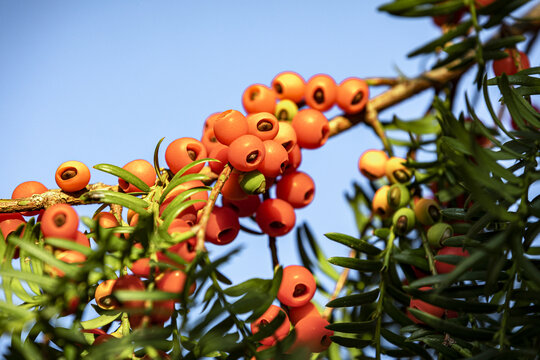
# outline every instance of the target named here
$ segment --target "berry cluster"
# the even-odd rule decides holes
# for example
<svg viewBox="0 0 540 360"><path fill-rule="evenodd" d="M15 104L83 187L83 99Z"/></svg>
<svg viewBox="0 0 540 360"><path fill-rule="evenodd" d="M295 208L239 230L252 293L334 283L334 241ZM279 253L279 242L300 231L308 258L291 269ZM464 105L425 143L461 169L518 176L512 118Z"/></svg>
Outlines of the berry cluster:
<svg viewBox="0 0 540 360"><path fill-rule="evenodd" d="M413 171L406 166L406 160L398 157L388 157L384 151L376 150L366 150L359 159L359 171L371 181L385 177L389 185L382 185L375 193L372 200L372 211L384 221L388 220L395 236L404 237L413 233L418 234L424 232L428 243L432 251L436 252L435 256L451 256L469 257L469 252L463 248L444 246L443 242L454 235L454 228L449 224L442 222L441 208L438 202L434 200L413 195L414 191L410 186L414 175ZM412 298L410 307L424 311L436 316L441 317L445 314L444 309L437 308L421 300ZM457 266L435 259L434 263L436 274L445 274L451 272ZM413 271L417 278L425 277L427 273L411 265ZM418 323L420 321L409 314L412 320ZM426 287L419 289L423 291L431 289Z"/></svg>
<svg viewBox="0 0 540 360"><path fill-rule="evenodd" d="M330 338L334 332L325 328L329 322L322 317L315 305L311 301L316 291L316 282L310 271L302 266L292 265L284 268L282 280L277 297L287 311L276 305L271 305L266 312L251 324L251 330L254 335L270 323L280 314L285 318L279 327L272 335L261 340L261 346L256 350L261 351L269 348L289 335L293 328L296 335L295 342L288 351L292 351L303 346L313 353L318 353L326 350L331 344Z"/></svg>

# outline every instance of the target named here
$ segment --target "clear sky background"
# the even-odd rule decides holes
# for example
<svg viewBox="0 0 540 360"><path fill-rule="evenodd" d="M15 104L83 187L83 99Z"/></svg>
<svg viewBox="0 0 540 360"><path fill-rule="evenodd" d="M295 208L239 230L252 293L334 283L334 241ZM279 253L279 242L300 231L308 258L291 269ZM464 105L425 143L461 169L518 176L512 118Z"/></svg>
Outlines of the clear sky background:
<svg viewBox="0 0 540 360"><path fill-rule="evenodd" d="M0 162L0 198L10 198L12 190L22 181L35 180L55 189L54 173L59 164L68 160L79 160L90 166L104 162L121 166L134 159L152 160L154 148L160 138L165 137L160 158L163 165L166 145L180 137L201 137L204 119L213 112L234 109L242 110L241 97L245 88L254 83L269 84L275 75L284 70L296 71L307 79L317 73L329 74L338 82L348 77L397 76L397 68L411 78L426 69L431 62L425 58L407 59L406 53L438 35L439 29L428 19L400 19L375 11L384 1L265 1L18 1L0 0L0 120L2 156ZM382 147L369 128L361 125L332 139L321 149L304 151L301 169L311 175L316 183L315 201L308 207L297 211L297 225L307 220L324 247L327 256L346 256L347 249L324 240L322 233L340 232L356 235L354 220L343 195L354 181L363 181L357 169L358 158L366 149ZM266 238L241 235L228 248L241 244L245 250L222 270L236 283L253 276L271 278L272 268ZM380 114L383 121L395 114L407 120L425 113L432 95L428 92ZM293 235L278 239L279 258L284 265L299 264ZM112 176L92 170L92 182L117 183ZM78 207L79 215L92 215L93 207ZM530 64L537 65L538 49L534 48ZM210 245L210 250L215 253L224 250Z"/></svg>

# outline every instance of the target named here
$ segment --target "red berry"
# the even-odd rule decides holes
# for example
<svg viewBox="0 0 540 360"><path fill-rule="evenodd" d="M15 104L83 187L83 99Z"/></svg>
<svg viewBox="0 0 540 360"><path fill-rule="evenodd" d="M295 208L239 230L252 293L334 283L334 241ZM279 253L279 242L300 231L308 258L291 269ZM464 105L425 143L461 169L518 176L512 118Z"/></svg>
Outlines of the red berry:
<svg viewBox="0 0 540 360"><path fill-rule="evenodd" d="M456 247L442 247L437 253L436 255L452 255L456 256L467 257L470 255L468 251L462 248ZM456 265L445 263L435 259L435 266L438 274L445 274L451 272L455 269Z"/></svg>
<svg viewBox="0 0 540 360"><path fill-rule="evenodd" d="M228 159L232 166L239 171L248 172L256 169L263 160L265 155L264 142L254 135L244 135L239 137L229 145Z"/></svg>
<svg viewBox="0 0 540 360"><path fill-rule="evenodd" d="M256 320L251 324L251 331L254 335L261 330L265 326L266 326L273 320L281 313L285 316L285 319L274 333L274 334L259 341L261 344L271 346L277 341L284 339L289 333L290 327L290 322L285 312L279 307L275 305L270 305L270 307Z"/></svg>
<svg viewBox="0 0 540 360"><path fill-rule="evenodd" d="M311 272L305 267L298 265L291 265L284 268L282 279L278 292L277 297L281 303L290 307L299 307L308 303L313 297L316 290L316 282Z"/></svg>
<svg viewBox="0 0 540 360"><path fill-rule="evenodd" d="M304 318L311 316L321 316L316 306L311 301L300 307L289 307L289 319L294 325Z"/></svg>
<svg viewBox="0 0 540 360"><path fill-rule="evenodd" d="M291 173L289 172L294 172L300 165L302 161L302 155L300 147L297 145L295 145L292 150L288 153L289 159L289 161L285 169L284 174Z"/></svg>
<svg viewBox="0 0 540 360"><path fill-rule="evenodd" d="M292 348L295 349L299 347L307 347L311 353L319 353L328 349L332 342L330 337L334 335L334 331L326 329L330 322L319 316L311 316L302 319L295 325L296 339Z"/></svg>
<svg viewBox="0 0 540 360"><path fill-rule="evenodd" d="M268 112L273 114L275 110L277 97L275 92L271 89L263 85L259 84L255 84L248 87L244 92L242 98L242 102L243 106L247 113Z"/></svg>
<svg viewBox="0 0 540 360"><path fill-rule="evenodd" d="M368 102L369 96L369 88L367 83L365 80L357 78L348 78L341 82L337 90L337 96L336 101L338 106L347 114L354 114L363 110Z"/></svg>
<svg viewBox="0 0 540 360"><path fill-rule="evenodd" d="M515 49L506 49L505 52L509 54L509 56L499 59L493 61L493 70L496 76L499 76L505 73L508 75L512 75L523 69L528 69L530 66L528 56L524 53Z"/></svg>
<svg viewBox="0 0 540 360"><path fill-rule="evenodd" d="M303 172L297 171L284 175L278 182L276 188L276 195L277 197L286 201L291 204L295 208L302 208L311 203L314 197L315 189L315 185L311 177Z"/></svg>
<svg viewBox="0 0 540 360"><path fill-rule="evenodd" d="M210 216L206 230L206 240L217 245L224 245L233 241L236 237L240 229L240 225L238 220L238 216L235 211L227 207L221 207L215 206Z"/></svg>
<svg viewBox="0 0 540 360"><path fill-rule="evenodd" d="M230 145L234 140L243 135L248 134L248 123L246 118L243 114L238 111L234 110L228 110L221 113L215 120L213 129L215 136L219 142L225 145Z"/></svg>
<svg viewBox="0 0 540 360"><path fill-rule="evenodd" d="M41 222L41 230L44 236L45 237L49 237L67 239L74 239L77 237L77 233L79 222L79 218L75 210L69 204L55 204L45 210Z"/></svg>
<svg viewBox="0 0 540 360"><path fill-rule="evenodd" d="M155 182L156 176L155 170L152 164L147 161L142 159L138 159L130 162L123 166L123 169L128 171L142 180L145 184L149 186L153 186ZM125 193L140 192L141 190L132 184L131 184L120 178L118 180L119 186Z"/></svg>
<svg viewBox="0 0 540 360"><path fill-rule="evenodd" d="M293 127L290 123L283 121L279 121L279 127L277 135L275 136L273 140L281 144L287 151L289 153L291 152L297 143L297 136L296 132Z"/></svg>
<svg viewBox="0 0 540 360"><path fill-rule="evenodd" d="M277 118L272 114L265 112L261 112L257 113L254 113L247 116L248 129L248 133L255 136L259 137L263 141L267 140L271 140L277 135L279 128L279 124Z"/></svg>
<svg viewBox="0 0 540 360"><path fill-rule="evenodd" d="M421 300L412 298L410 301L410 308L416 309L440 318L444 315L444 309L430 304ZM417 319L411 314L411 318L415 323L419 324L423 324L423 322ZM419 289L421 291L427 291L432 290L432 287L426 286Z"/></svg>
<svg viewBox="0 0 540 360"><path fill-rule="evenodd" d="M41 183L36 181L28 181L20 184L14 189L12 195L11 199L17 199L31 197L32 195L44 193L49 190ZM31 211L21 212L22 215L27 216L31 216L39 214L42 211L37 210L35 211Z"/></svg>
<svg viewBox="0 0 540 360"><path fill-rule="evenodd" d="M297 136L297 143L300 147L310 149L318 148L325 144L330 134L330 128L328 120L320 111L312 109L303 109L298 112L292 120L292 124Z"/></svg>
<svg viewBox="0 0 540 360"><path fill-rule="evenodd" d="M334 80L330 76L322 74L318 74L309 79L306 85L305 92L305 100L307 105L313 109L320 111L325 111L331 108L335 103L337 95L337 86Z"/></svg>
<svg viewBox="0 0 540 360"><path fill-rule="evenodd" d="M239 177L241 174L238 170L233 170L224 185L221 192L223 197L229 200L242 200L247 198L248 196L239 184Z"/></svg>
<svg viewBox="0 0 540 360"><path fill-rule="evenodd" d="M55 180L57 184L63 191L68 192L75 192L83 189L89 184L90 180L90 171L87 166L83 163L78 161L68 161L61 164L56 171L55 176Z"/></svg>
<svg viewBox="0 0 540 360"><path fill-rule="evenodd" d="M274 178L282 174L284 171L289 161L289 157L287 152L283 146L277 142L273 140L267 140L263 142L265 150L265 154L264 158L257 168L263 175L267 177Z"/></svg>
<svg viewBox="0 0 540 360"><path fill-rule="evenodd" d="M246 199L240 200L231 200L224 197L222 198L223 206L229 207L236 211L239 217L246 217L250 216L255 213L261 203L259 195L249 195Z"/></svg>
<svg viewBox="0 0 540 360"><path fill-rule="evenodd" d="M199 160L207 157L206 147L198 140L189 137L185 137L174 140L166 149L165 156L166 161L171 171L176 174L180 169L196 160ZM190 174L199 172L205 164L201 163L188 170L185 174Z"/></svg>
<svg viewBox="0 0 540 360"><path fill-rule="evenodd" d="M137 276L131 275L123 275L117 279L113 287L113 296L115 291L124 290L145 291L144 283ZM144 300L128 300L121 302L121 305L126 308L133 309L142 309L144 306Z"/></svg>
<svg viewBox="0 0 540 360"><path fill-rule="evenodd" d="M286 234L291 231L295 224L296 218L293 207L286 201L279 199L268 199L263 201L257 210L256 215L256 221L263 232L271 236L281 236Z"/></svg>
<svg viewBox="0 0 540 360"><path fill-rule="evenodd" d="M225 166L228 162L228 146L219 143L215 145L209 153L209 158L219 160L219 162L213 161L209 161L209 166L213 173L220 174Z"/></svg>

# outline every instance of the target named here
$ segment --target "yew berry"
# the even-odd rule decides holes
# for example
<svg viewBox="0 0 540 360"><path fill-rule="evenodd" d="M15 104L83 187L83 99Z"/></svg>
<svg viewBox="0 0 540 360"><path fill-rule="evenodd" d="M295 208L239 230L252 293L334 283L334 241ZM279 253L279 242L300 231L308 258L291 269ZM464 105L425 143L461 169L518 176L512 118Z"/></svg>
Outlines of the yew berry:
<svg viewBox="0 0 540 360"><path fill-rule="evenodd" d="M213 129L215 121L221 113L219 112L217 112L212 114L207 117L204 123L204 126L203 133L209 129Z"/></svg>
<svg viewBox="0 0 540 360"><path fill-rule="evenodd" d="M416 309L440 318L444 315L444 309L430 304L418 299L412 298L410 301L410 308ZM410 318L417 324L423 324L423 322L416 318L411 314ZM432 287L426 286L419 289L421 291L427 291L432 290Z"/></svg>
<svg viewBox="0 0 540 360"><path fill-rule="evenodd" d="M222 198L223 206L229 207L233 209L237 213L239 217L246 217L250 216L255 213L261 202L259 195L249 195L246 199L240 200L233 200Z"/></svg>
<svg viewBox="0 0 540 360"><path fill-rule="evenodd" d="M445 240L453 236L453 229L451 225L444 223L436 223L429 228L427 232L427 236L429 244L432 248L437 249L443 246L442 243Z"/></svg>
<svg viewBox="0 0 540 360"><path fill-rule="evenodd" d="M41 230L45 238L46 237L69 239L76 239L79 222L79 218L75 210L69 204L55 204L45 210L41 222Z"/></svg>
<svg viewBox="0 0 540 360"><path fill-rule="evenodd" d="M337 96L337 86L334 80L330 76L323 74L319 74L310 78L306 85L305 92L305 100L307 105L311 108L320 111L325 111L331 108L335 103Z"/></svg>
<svg viewBox="0 0 540 360"><path fill-rule="evenodd" d="M311 301L300 307L289 307L289 318L292 324L296 325L296 323L304 318L312 316L321 316L316 306Z"/></svg>
<svg viewBox="0 0 540 360"><path fill-rule="evenodd" d="M133 262L129 268L135 276L142 278L149 278L150 276L151 271L150 264L150 258L145 257L147 258L139 258ZM154 268L154 273L157 273L159 269L156 265ZM139 245L141 244L137 244L135 245Z"/></svg>
<svg viewBox="0 0 540 360"><path fill-rule="evenodd" d="M230 175L226 182L225 182L221 192L223 197L230 200L242 200L247 198L249 196L244 191L239 184L239 178L241 173L236 170L233 170Z"/></svg>
<svg viewBox="0 0 540 360"><path fill-rule="evenodd" d="M7 239L7 236L11 233L18 229L21 225L25 224L27 223L23 220L19 219L7 219L0 222L0 231L5 239Z"/></svg>
<svg viewBox="0 0 540 360"><path fill-rule="evenodd" d="M382 218L387 218L391 214L392 210L388 203L388 192L391 186L385 185L376 191L372 200L372 209L374 213Z"/></svg>
<svg viewBox="0 0 540 360"><path fill-rule="evenodd" d="M294 349L301 347L306 347L311 353L319 353L328 349L332 342L331 337L335 333L331 330L326 329L326 326L330 325L329 322L320 316L310 316L302 319L295 324L296 339L292 347Z"/></svg>
<svg viewBox="0 0 540 360"><path fill-rule="evenodd" d="M411 170L407 168L404 164L406 161L405 159L397 157L391 157L386 161L385 166L385 174L388 179L391 183L406 183L410 180L412 175Z"/></svg>
<svg viewBox="0 0 540 360"><path fill-rule="evenodd" d="M49 190L41 183L36 181L28 181L20 184L14 189L11 198L14 199L26 198L36 194L41 194ZM31 216L39 214L42 211L37 210L35 211L29 211L21 212L22 215L27 216Z"/></svg>
<svg viewBox="0 0 540 360"><path fill-rule="evenodd" d="M254 170L249 172L241 174L239 177L239 184L242 189L246 194L250 195L254 195L264 193L266 190L267 185L266 182L266 178L259 170Z"/></svg>
<svg viewBox="0 0 540 360"><path fill-rule="evenodd" d="M302 161L302 155L300 147L297 145L295 145L292 150L288 153L288 159L289 159L288 163L285 168L284 174L285 174L296 171L296 170L300 165Z"/></svg>
<svg viewBox="0 0 540 360"><path fill-rule="evenodd" d="M272 86L274 90L277 95L278 99L289 99L295 103L299 103L303 99L305 91L305 81L298 73L290 71L286 71L278 74L272 81Z"/></svg>
<svg viewBox="0 0 540 360"><path fill-rule="evenodd" d="M315 194L315 185L312 179L307 173L296 171L285 175L278 181L276 188L276 196L280 199L284 200L291 204L295 208L303 208L312 202Z"/></svg>
<svg viewBox="0 0 540 360"><path fill-rule="evenodd" d="M139 178L141 180L148 186L153 186L155 182L156 176L155 170L152 164L145 160L141 159L137 159L130 162L123 166L123 169L128 171ZM119 186L125 193L140 192L141 190L132 184L131 184L120 178L118 180Z"/></svg>
<svg viewBox="0 0 540 360"><path fill-rule="evenodd" d="M113 286L113 296L115 291L122 290L145 291L145 286L141 279L136 276L132 275L123 275L118 278ZM144 300L127 300L119 303L124 307L130 309L142 309L144 306Z"/></svg>
<svg viewBox="0 0 540 360"><path fill-rule="evenodd" d="M392 219L393 225L393 230L395 234L400 235L404 235L410 232L414 228L415 224L415 215L413 210L409 208L401 208L395 212Z"/></svg>
<svg viewBox="0 0 540 360"><path fill-rule="evenodd" d="M275 114L276 118L280 121L286 121L291 122L294 117L298 111L298 106L293 101L286 99L279 101L276 106Z"/></svg>
<svg viewBox="0 0 540 360"><path fill-rule="evenodd" d="M287 122L279 121L279 128L278 133L273 140L279 143L286 149L289 154L297 143L297 135L295 130L291 124Z"/></svg>
<svg viewBox="0 0 540 360"><path fill-rule="evenodd" d="M166 161L171 171L175 174L185 166L197 160L200 160L207 157L206 147L198 140L188 137L184 137L174 140L167 148L165 154ZM205 163L201 163L187 170L184 174L190 174L199 172Z"/></svg>
<svg viewBox="0 0 540 360"><path fill-rule="evenodd" d="M204 131L202 136L201 141L205 148L208 155L218 144L222 144L216 139L214 131L213 128Z"/></svg>
<svg viewBox="0 0 540 360"><path fill-rule="evenodd" d="M464 257L469 257L469 252L463 248L455 247L443 247L437 252L436 256L443 255L450 255ZM438 274L444 274L452 272L455 269L456 265L450 264L439 260L435 260L435 266Z"/></svg>
<svg viewBox="0 0 540 360"><path fill-rule="evenodd" d="M257 168L264 176L274 178L282 174L286 168L289 162L289 155L283 146L279 143L273 140L267 140L263 142L265 150L265 155L263 160Z"/></svg>
<svg viewBox="0 0 540 360"><path fill-rule="evenodd" d="M410 193L408 189L403 185L398 183L399 184L394 184L390 186L387 196L388 196L387 200L390 207L394 210L401 208L407 205L410 201Z"/></svg>
<svg viewBox="0 0 540 360"><path fill-rule="evenodd" d="M442 27L450 25L454 25L459 23L466 11L466 8L461 8L456 11L452 13L435 16L431 17L434 24L442 28ZM490 1L492 0L488 0L486 1ZM487 0L482 0L485 1Z"/></svg>
<svg viewBox="0 0 540 360"><path fill-rule="evenodd" d="M271 89L261 84L255 84L248 87L244 92L242 98L242 102L243 106L247 113L251 113L264 112L274 113L276 105L276 101L277 97L275 92Z"/></svg>
<svg viewBox="0 0 540 360"><path fill-rule="evenodd" d="M316 281L311 272L305 267L298 265L291 265L283 268L282 280L278 291L277 298L281 303L290 307L299 307L308 303L314 296L316 289Z"/></svg>
<svg viewBox="0 0 540 360"><path fill-rule="evenodd" d="M279 124L277 118L273 114L266 112L261 112L257 113L249 114L246 118L248 126L248 133L256 136L262 140L271 140L277 135L279 128Z"/></svg>
<svg viewBox="0 0 540 360"><path fill-rule="evenodd" d="M175 308L175 304L174 300L162 300L158 301L154 301L152 305L152 309L151 316L150 320L152 324L162 324L166 322L171 317L174 312ZM146 359L150 359L147 356Z"/></svg>
<svg viewBox="0 0 540 360"><path fill-rule="evenodd" d="M71 250L67 250L59 253L56 256L57 259L70 264L81 264L86 261L86 256L81 253L77 251ZM65 274L63 271L53 266L48 266L49 273L53 276L63 277Z"/></svg>
<svg viewBox="0 0 540 360"><path fill-rule="evenodd" d="M78 161L68 161L61 164L57 169L55 175L55 180L57 184L63 191L68 192L75 192L83 189L89 184L91 175L90 176L90 171L87 166L83 163Z"/></svg>
<svg viewBox="0 0 540 360"><path fill-rule="evenodd" d="M218 160L220 161L210 161L209 166L213 173L220 174L225 166L228 162L228 146L219 143L219 144L215 145L209 153L209 158Z"/></svg>
<svg viewBox="0 0 540 360"><path fill-rule="evenodd" d="M95 292L94 296L96 301L96 304L100 307L107 310L115 309L119 307L119 304L115 297L112 294L114 286L116 282L116 279L110 279L102 282L97 286Z"/></svg>
<svg viewBox="0 0 540 360"><path fill-rule="evenodd" d="M215 206L210 216L206 230L206 240L217 245L224 245L233 241L238 234L240 227L238 216L235 211L230 208Z"/></svg>
<svg viewBox="0 0 540 360"><path fill-rule="evenodd" d="M255 136L247 134L239 137L229 145L228 159L232 166L239 171L248 172L256 169L263 160L265 155L264 145L262 140Z"/></svg>
<svg viewBox="0 0 540 360"><path fill-rule="evenodd" d="M291 123L297 135L297 143L300 147L310 149L318 148L325 144L330 134L330 128L328 120L321 111L313 109L303 109L296 114Z"/></svg>
<svg viewBox="0 0 540 360"><path fill-rule="evenodd" d="M205 186L203 182L199 180L193 180L182 183L169 192L162 203L162 205L168 206L174 199L185 191L199 187L203 187ZM205 203L208 199L208 191L199 191L185 200L203 200L199 202L192 205L197 211L204 207Z"/></svg>
<svg viewBox="0 0 540 360"><path fill-rule="evenodd" d="M251 323L251 331L254 335L257 333L275 319L280 313L283 314L284 318L283 322L281 324L273 334L259 341L261 344L271 346L277 341L284 339L289 333L290 329L290 322L285 312L279 307L275 305L271 305L258 319Z"/></svg>
<svg viewBox="0 0 540 360"><path fill-rule="evenodd" d="M109 340L114 338L114 336L109 334L101 334L96 337L92 345L95 346L99 345Z"/></svg>
<svg viewBox="0 0 540 360"><path fill-rule="evenodd" d="M375 180L380 178L385 175L385 166L388 159L388 155L384 151L380 150L366 150L362 155L359 160L358 165L360 172L370 180Z"/></svg>
<svg viewBox="0 0 540 360"><path fill-rule="evenodd" d="M496 76L501 76L504 72L508 75L512 75L516 73L521 70L530 68L530 63L527 54L516 49L506 49L505 51L508 55L506 58L498 59L493 61L493 71Z"/></svg>
<svg viewBox="0 0 540 360"><path fill-rule="evenodd" d="M179 213L176 217L176 219L180 219L185 221L186 222L191 225L195 224L197 221L197 212L196 208L193 205L186 208ZM159 213L160 211L160 216L161 216L163 212L168 206L173 199L169 198L170 199L166 202L164 201L160 206ZM198 203L194 204L195 205Z"/></svg>
<svg viewBox="0 0 540 360"><path fill-rule="evenodd" d="M225 145L229 145L237 138L243 135L248 134L249 129L247 120L245 116L238 111L234 110L228 110L221 113L215 120L213 129L215 136L219 142Z"/></svg>
<svg viewBox="0 0 540 360"><path fill-rule="evenodd" d="M357 78L347 78L341 82L337 89L336 103L345 113L350 114L358 113L364 109L369 99L369 86L365 80Z"/></svg>
<svg viewBox="0 0 540 360"><path fill-rule="evenodd" d="M106 228L110 228L119 226L119 222L113 214L109 212L100 212L94 216L94 220L98 221L100 227Z"/></svg>
<svg viewBox="0 0 540 360"><path fill-rule="evenodd" d="M168 248L168 250L178 255L182 258L189 263L195 258L196 254L196 238L192 237ZM170 235L177 233L183 233L191 231L191 226L186 222L180 219L174 219L167 230Z"/></svg>
<svg viewBox="0 0 540 360"><path fill-rule="evenodd" d="M17 219L23 221L24 221L24 217L19 213L0 213L0 223L6 220L13 219Z"/></svg>
<svg viewBox="0 0 540 360"><path fill-rule="evenodd" d="M480 8L491 4L497 0L475 0L475 4L476 8Z"/></svg>
<svg viewBox="0 0 540 360"><path fill-rule="evenodd" d="M187 275L183 271L179 270L174 270L170 271L167 271L159 275L156 279L156 285L158 290L179 294L183 292L187 279ZM196 285L194 282L189 289L189 294L192 294L195 290Z"/></svg>
<svg viewBox="0 0 540 360"><path fill-rule="evenodd" d="M271 236L281 236L286 234L291 231L295 224L296 218L293 207L286 201L279 199L265 199L260 205L257 210L255 218L257 223L263 232Z"/></svg>
<svg viewBox="0 0 540 360"><path fill-rule="evenodd" d="M441 219L440 208L436 201L432 199L424 198L420 198L416 203L414 209L415 214L416 218L421 224L426 225L431 225L437 222Z"/></svg>

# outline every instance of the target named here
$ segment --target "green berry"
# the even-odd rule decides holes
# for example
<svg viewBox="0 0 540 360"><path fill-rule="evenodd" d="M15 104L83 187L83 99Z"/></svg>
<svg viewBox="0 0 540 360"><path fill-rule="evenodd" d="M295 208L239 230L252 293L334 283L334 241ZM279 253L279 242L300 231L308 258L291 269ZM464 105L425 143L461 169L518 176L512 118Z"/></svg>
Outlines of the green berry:
<svg viewBox="0 0 540 360"><path fill-rule="evenodd" d="M402 208L395 212L392 218L393 224L393 230L396 235L404 235L410 232L414 227L416 222L415 218L415 214L413 210L409 208Z"/></svg>
<svg viewBox="0 0 540 360"><path fill-rule="evenodd" d="M264 193L266 188L266 179L264 175L257 170L253 170L255 171L248 172L239 176L239 183L244 192L250 195L259 194Z"/></svg>

